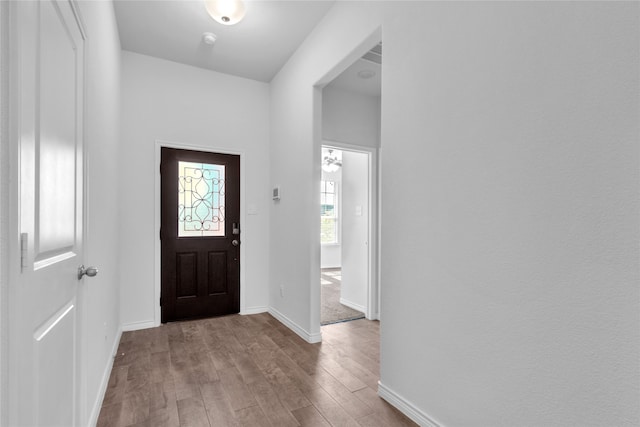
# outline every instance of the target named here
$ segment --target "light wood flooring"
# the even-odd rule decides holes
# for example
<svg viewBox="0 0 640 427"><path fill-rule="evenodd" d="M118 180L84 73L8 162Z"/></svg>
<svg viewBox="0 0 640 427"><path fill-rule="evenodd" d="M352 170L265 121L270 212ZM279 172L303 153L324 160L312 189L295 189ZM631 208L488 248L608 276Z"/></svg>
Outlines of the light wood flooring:
<svg viewBox="0 0 640 427"><path fill-rule="evenodd" d="M365 319L323 326L323 343L308 344L267 313L248 316L235 315L187 322L170 323L156 328L123 333L98 421L98 427L146 426L150 427L287 426L416 426L413 422L376 395L379 367L379 323Z"/></svg>

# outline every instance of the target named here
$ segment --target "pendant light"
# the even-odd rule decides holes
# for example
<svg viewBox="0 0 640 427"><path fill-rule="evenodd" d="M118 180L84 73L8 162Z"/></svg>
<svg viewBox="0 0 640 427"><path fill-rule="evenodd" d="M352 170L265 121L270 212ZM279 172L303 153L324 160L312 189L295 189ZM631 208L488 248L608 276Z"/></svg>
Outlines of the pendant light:
<svg viewBox="0 0 640 427"><path fill-rule="evenodd" d="M242 20L245 14L245 6L242 0L205 0L205 6L210 16L218 22L224 25L232 25L236 24Z"/></svg>

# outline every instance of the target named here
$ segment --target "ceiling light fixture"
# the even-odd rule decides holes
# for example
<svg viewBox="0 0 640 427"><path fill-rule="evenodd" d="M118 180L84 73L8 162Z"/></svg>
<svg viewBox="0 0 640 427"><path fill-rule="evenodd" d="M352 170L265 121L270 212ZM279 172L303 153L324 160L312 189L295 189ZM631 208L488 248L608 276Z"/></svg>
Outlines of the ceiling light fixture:
<svg viewBox="0 0 640 427"><path fill-rule="evenodd" d="M338 150L336 154L333 153L334 149L328 149L326 154L323 158L322 165L322 169L326 172L336 172L342 165L341 151Z"/></svg>
<svg viewBox="0 0 640 427"><path fill-rule="evenodd" d="M223 25L232 25L236 24L242 20L245 14L245 6L242 0L205 0L205 6L207 11L212 18Z"/></svg>
<svg viewBox="0 0 640 427"><path fill-rule="evenodd" d="M359 71L357 74L358 77L362 79L369 79L374 77L376 73L375 72L375 71L367 69L366 69Z"/></svg>

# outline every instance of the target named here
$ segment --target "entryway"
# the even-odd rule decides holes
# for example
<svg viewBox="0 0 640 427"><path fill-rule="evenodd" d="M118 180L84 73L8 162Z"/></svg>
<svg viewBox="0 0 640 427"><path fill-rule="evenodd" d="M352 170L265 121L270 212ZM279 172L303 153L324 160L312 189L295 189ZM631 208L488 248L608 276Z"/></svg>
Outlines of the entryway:
<svg viewBox="0 0 640 427"><path fill-rule="evenodd" d="M163 147L161 153L161 317L162 322L238 313L240 306L240 156Z"/></svg>

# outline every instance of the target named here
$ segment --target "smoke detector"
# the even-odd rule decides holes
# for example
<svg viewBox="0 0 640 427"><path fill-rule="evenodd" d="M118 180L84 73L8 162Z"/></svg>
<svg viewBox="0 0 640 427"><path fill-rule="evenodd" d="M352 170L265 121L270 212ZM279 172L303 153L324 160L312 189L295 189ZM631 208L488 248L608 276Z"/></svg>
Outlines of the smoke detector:
<svg viewBox="0 0 640 427"><path fill-rule="evenodd" d="M202 40L206 45L213 46L215 43L217 39L217 36L213 33L209 32L205 32L202 36Z"/></svg>

